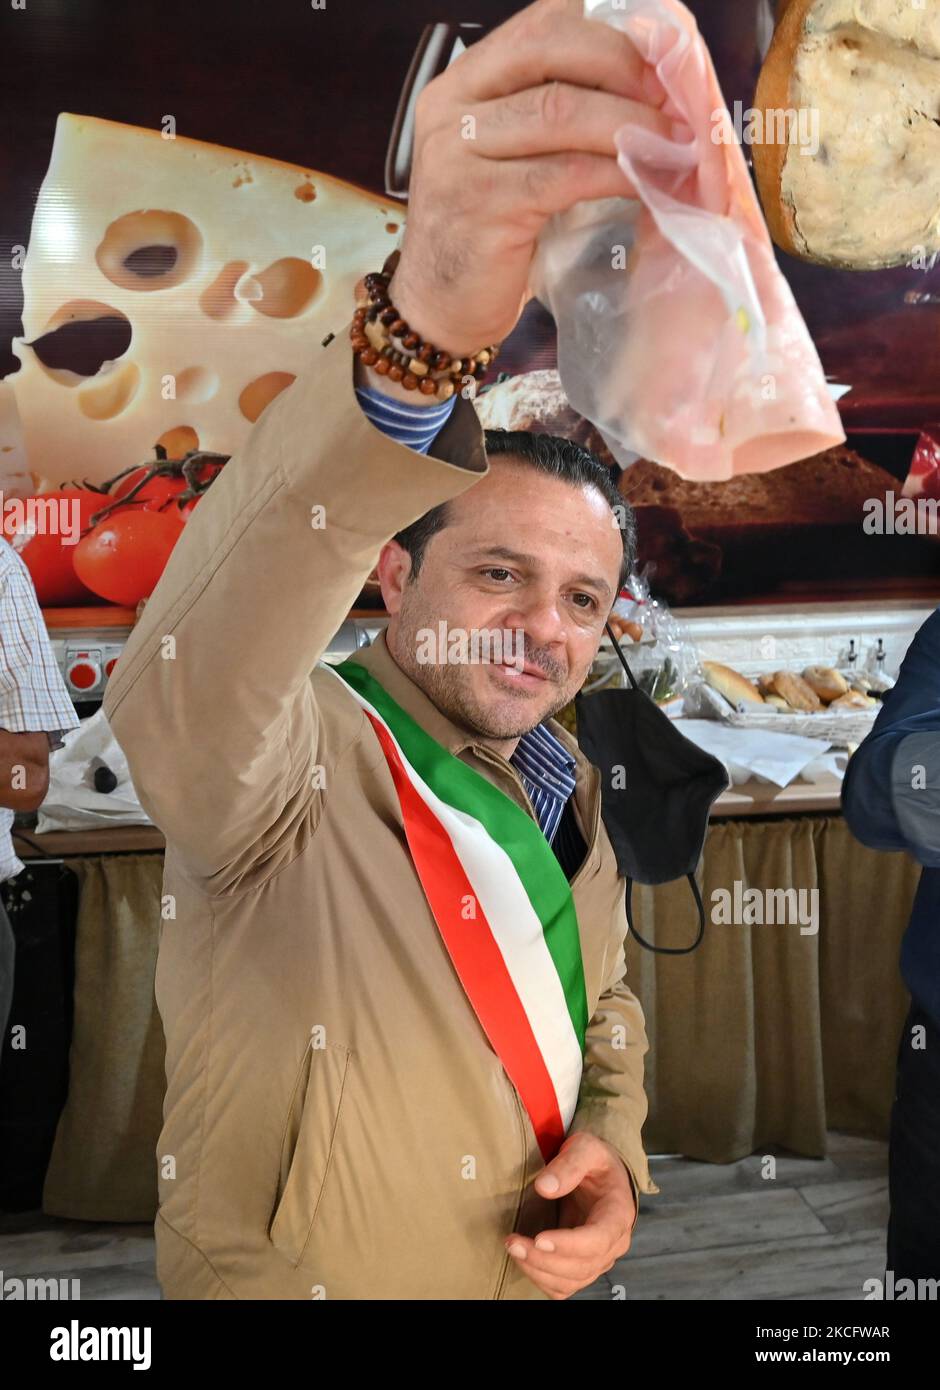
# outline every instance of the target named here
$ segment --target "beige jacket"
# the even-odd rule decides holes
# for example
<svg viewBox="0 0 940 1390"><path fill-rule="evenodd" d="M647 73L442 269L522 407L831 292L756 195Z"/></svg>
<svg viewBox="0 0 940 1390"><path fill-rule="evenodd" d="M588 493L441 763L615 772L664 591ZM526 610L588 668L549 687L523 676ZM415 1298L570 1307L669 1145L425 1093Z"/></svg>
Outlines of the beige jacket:
<svg viewBox="0 0 940 1390"><path fill-rule="evenodd" d="M160 1208L156 1224L158 1275L166 1298L308 1299L521 1299L542 1297L506 1254L502 1239L516 1228L530 1235L554 1223L555 1205L533 1195L530 1182L543 1165L530 1123L459 984L407 851L398 799L377 738L350 693L317 663L355 600L386 539L434 505L465 491L486 472L482 431L471 402L460 400L428 457L390 440L367 421L354 395L352 359L345 328L326 346L313 348L311 366L269 407L192 517L110 680L103 707L128 760L141 803L168 839L156 995L167 1039L167 1090L158 1152ZM590 1129L616 1146L641 1192L654 1193L643 1149L645 1027L640 1005L623 982L624 890L600 816L599 775L560 726L551 727L578 756L576 807L589 852L571 884L580 928L590 1023L580 1101L571 1129ZM426 730L534 815L520 778L509 763L447 720L393 661L383 639L356 656Z"/></svg>

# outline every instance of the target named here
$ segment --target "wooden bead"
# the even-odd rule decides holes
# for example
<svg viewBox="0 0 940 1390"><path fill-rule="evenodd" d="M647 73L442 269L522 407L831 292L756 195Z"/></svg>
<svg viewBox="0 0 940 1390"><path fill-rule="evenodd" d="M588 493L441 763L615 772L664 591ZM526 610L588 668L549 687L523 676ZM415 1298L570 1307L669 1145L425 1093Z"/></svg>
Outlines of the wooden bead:
<svg viewBox="0 0 940 1390"><path fill-rule="evenodd" d="M369 341L364 334L358 333L351 335L352 347L357 350L370 347Z"/></svg>
<svg viewBox="0 0 940 1390"><path fill-rule="evenodd" d="M439 350L434 356L432 366L437 370L441 370L449 367L450 361L450 357L448 353Z"/></svg>
<svg viewBox="0 0 940 1390"><path fill-rule="evenodd" d="M420 336L412 331L402 336L402 344L405 349L409 351L413 351L419 347L421 343Z"/></svg>
<svg viewBox="0 0 940 1390"><path fill-rule="evenodd" d="M378 352L373 348L367 348L359 354L361 362L367 366L374 366L378 360L379 356Z"/></svg>
<svg viewBox="0 0 940 1390"><path fill-rule="evenodd" d="M416 358L411 360L410 367L412 373L418 376L425 376L429 371L427 364Z"/></svg>
<svg viewBox="0 0 940 1390"><path fill-rule="evenodd" d="M389 366L388 375L390 379L397 382L401 381L404 375L403 369L398 365L394 363Z"/></svg>
<svg viewBox="0 0 940 1390"><path fill-rule="evenodd" d="M394 307L390 307L383 310L379 317L381 322L387 327L394 323L398 318L398 314Z"/></svg>
<svg viewBox="0 0 940 1390"><path fill-rule="evenodd" d="M405 333L410 331L406 322L399 317L389 326L389 330L392 335L398 337Z"/></svg>
<svg viewBox="0 0 940 1390"><path fill-rule="evenodd" d="M401 385L407 390L415 390L418 385L418 378L410 372L406 372L402 378Z"/></svg>
<svg viewBox="0 0 940 1390"><path fill-rule="evenodd" d="M432 360L436 355L436 351L432 344L426 343L422 345L417 354L418 360L426 364L430 364Z"/></svg>
<svg viewBox="0 0 940 1390"><path fill-rule="evenodd" d="M444 400L449 399L455 393L455 386L453 382L449 380L444 380L438 383L436 393L439 399Z"/></svg>
<svg viewBox="0 0 940 1390"><path fill-rule="evenodd" d="M389 373L391 364L385 356L379 356L374 366L376 373L383 376Z"/></svg>
<svg viewBox="0 0 940 1390"><path fill-rule="evenodd" d="M370 345L378 351L381 351L387 341L385 331L380 325L374 322L366 323L364 331Z"/></svg>
<svg viewBox="0 0 940 1390"><path fill-rule="evenodd" d="M419 388L420 392L426 395L435 395L437 391L437 382L433 379L429 377L423 377L419 383Z"/></svg>

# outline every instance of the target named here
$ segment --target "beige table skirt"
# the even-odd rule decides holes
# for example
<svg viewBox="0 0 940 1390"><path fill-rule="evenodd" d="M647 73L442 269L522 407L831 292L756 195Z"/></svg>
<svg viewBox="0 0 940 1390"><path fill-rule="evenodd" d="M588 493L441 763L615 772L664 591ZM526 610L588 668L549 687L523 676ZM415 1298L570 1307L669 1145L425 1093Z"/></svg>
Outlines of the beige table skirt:
<svg viewBox="0 0 940 1390"><path fill-rule="evenodd" d="M898 973L899 948L920 871L905 855L878 855L857 845L838 816L713 823L709 832L700 880L707 909L716 890L799 888L818 891L819 931L808 935L793 925L707 925L704 942L691 956L655 956L629 941L627 980L644 1005L651 1045L646 1074L651 1113L643 1136L648 1152L676 1152L711 1162L727 1162L774 1145L808 1156L825 1155L827 1127L883 1137L887 1131L898 1039L908 1000ZM162 854L132 854L69 860L81 880L76 940L75 1011L68 1098L59 1123L42 1202L47 1214L86 1220L149 1221L156 1211L156 1149L164 1090L163 1035L153 996L163 863ZM636 925L644 936L660 945L681 945L693 940L698 923L687 883L635 890Z"/></svg>
<svg viewBox="0 0 940 1390"><path fill-rule="evenodd" d="M805 1156L825 1156L827 1128L875 1136L887 1136L898 1042L909 999L898 972L900 946L921 869L904 854L878 854L856 843L840 816L806 817L796 819L718 822L710 827L700 879L707 915L718 889L733 894L735 881L762 892L787 887L818 892L819 932L803 934L799 925L723 925L708 921L702 946L690 956L653 955L629 939L627 981L643 1003L651 1045L646 1071L650 1113L643 1139L649 1152L676 1152L711 1162L729 1162L774 1144ZM694 940L698 920L689 886L684 882L653 889L635 888L636 926L645 938L659 946L680 946Z"/></svg>

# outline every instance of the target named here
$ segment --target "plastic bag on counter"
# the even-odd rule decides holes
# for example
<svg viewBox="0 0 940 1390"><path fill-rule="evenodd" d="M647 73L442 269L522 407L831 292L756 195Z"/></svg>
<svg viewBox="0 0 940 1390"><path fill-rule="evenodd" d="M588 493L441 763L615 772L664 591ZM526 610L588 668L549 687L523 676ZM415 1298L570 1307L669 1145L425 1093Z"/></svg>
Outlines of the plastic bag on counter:
<svg viewBox="0 0 940 1390"><path fill-rule="evenodd" d="M639 687L675 718L682 712L682 698L700 679L699 658L686 626L678 620L664 601L651 597L646 573L632 575L613 606L611 626L620 643L622 653ZM583 692L587 695L598 689L627 685L627 678L623 666L609 641L605 638ZM622 635L618 630L621 623L629 627Z"/></svg>
<svg viewBox="0 0 940 1390"><path fill-rule="evenodd" d="M533 293L552 313L558 326L559 375L572 407L595 424L622 467L644 456L698 481L719 481L738 473L763 472L814 454L846 439L819 358L789 287L775 261L771 241L706 48L690 12L677 0L585 0L585 14L624 31L655 71L668 96L663 111L674 120L671 139L627 124L613 136L619 163L639 198L585 201L550 219L541 232L530 280Z"/></svg>
<svg viewBox="0 0 940 1390"><path fill-rule="evenodd" d="M109 826L151 824L139 801L130 776L126 759L111 730L103 709L99 708L96 713L82 720L78 728L65 732L63 747L50 753L50 789L38 813L36 831L95 829Z"/></svg>

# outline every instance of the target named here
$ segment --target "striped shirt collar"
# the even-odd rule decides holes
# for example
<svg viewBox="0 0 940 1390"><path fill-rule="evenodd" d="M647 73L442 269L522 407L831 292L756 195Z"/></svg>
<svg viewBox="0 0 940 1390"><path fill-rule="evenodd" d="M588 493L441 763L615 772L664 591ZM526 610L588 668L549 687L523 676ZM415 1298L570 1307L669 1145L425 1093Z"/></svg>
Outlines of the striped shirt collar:
<svg viewBox="0 0 940 1390"><path fill-rule="evenodd" d="M516 768L537 786L566 800L574 791L576 783L575 771L576 761L560 741L543 723L522 736L509 760Z"/></svg>
<svg viewBox="0 0 940 1390"><path fill-rule="evenodd" d="M549 843L553 840L566 805L576 786L576 761L560 741L543 723L522 736L509 760L520 775L531 802L539 824Z"/></svg>

